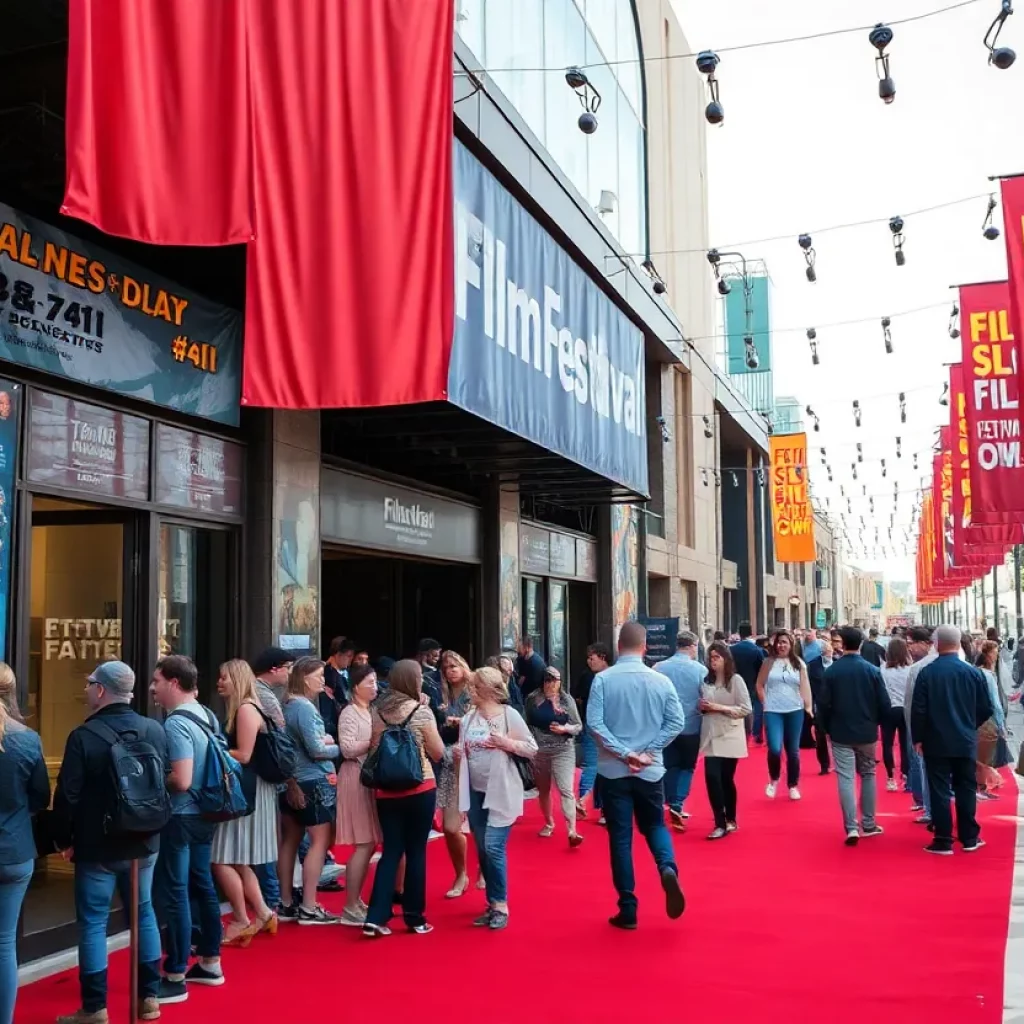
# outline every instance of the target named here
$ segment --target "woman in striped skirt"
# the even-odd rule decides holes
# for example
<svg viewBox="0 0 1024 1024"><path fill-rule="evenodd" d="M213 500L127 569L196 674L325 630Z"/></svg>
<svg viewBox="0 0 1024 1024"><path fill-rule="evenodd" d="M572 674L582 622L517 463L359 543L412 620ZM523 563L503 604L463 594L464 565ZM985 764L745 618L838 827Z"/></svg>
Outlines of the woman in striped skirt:
<svg viewBox="0 0 1024 1024"><path fill-rule="evenodd" d="M252 866L275 863L278 856L278 813L275 787L256 775L251 763L258 733L267 731L268 723L261 710L255 690L255 678L249 665L241 659L234 659L221 666L217 689L227 707L226 732L232 756L255 776L255 797L253 813L218 825L214 835L211 857L215 879L232 906L233 916L224 933L223 945L246 947L258 932L277 933L278 916L265 902ZM256 920L250 922L247 905L252 908Z"/></svg>

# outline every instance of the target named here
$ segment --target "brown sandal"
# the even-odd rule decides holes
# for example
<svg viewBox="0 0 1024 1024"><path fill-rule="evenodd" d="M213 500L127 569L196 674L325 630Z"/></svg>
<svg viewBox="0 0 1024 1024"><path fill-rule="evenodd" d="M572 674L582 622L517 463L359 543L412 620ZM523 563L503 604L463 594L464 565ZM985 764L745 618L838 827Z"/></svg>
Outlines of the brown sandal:
<svg viewBox="0 0 1024 1024"><path fill-rule="evenodd" d="M221 946L232 948L247 948L260 929L260 925L251 923L244 926L236 926L238 930L231 934L231 926L229 926L225 933L225 937L222 939Z"/></svg>

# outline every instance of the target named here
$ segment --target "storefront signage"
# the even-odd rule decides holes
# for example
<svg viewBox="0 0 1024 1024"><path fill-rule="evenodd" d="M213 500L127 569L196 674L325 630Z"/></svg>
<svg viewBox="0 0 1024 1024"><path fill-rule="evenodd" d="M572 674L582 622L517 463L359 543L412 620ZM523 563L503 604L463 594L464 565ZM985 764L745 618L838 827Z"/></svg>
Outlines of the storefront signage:
<svg viewBox="0 0 1024 1024"><path fill-rule="evenodd" d="M321 533L323 541L459 562L480 562L479 510L470 506L448 499L370 478L326 468L322 474L320 503L321 507Z"/></svg>
<svg viewBox="0 0 1024 1024"><path fill-rule="evenodd" d="M243 447L230 442L158 423L156 450L156 503L217 514L240 515L242 511L242 487Z"/></svg>
<svg viewBox="0 0 1024 1024"><path fill-rule="evenodd" d="M7 660L7 629L11 582L11 548L13 507L17 461L18 426L22 390L19 384L6 380L0 380L0 659Z"/></svg>
<svg viewBox="0 0 1024 1024"><path fill-rule="evenodd" d="M30 395L27 464L27 479L35 483L84 491L104 496L146 500L149 494L149 424L145 420L60 396L32 390Z"/></svg>
<svg viewBox="0 0 1024 1024"><path fill-rule="evenodd" d="M44 660L82 660L96 663L106 659L118 659L121 652L121 620L117 618L89 618L75 619L45 618L44 623Z"/></svg>
<svg viewBox="0 0 1024 1024"><path fill-rule="evenodd" d="M550 536L549 531L523 524L520 529L520 568L522 572L548 575L550 570Z"/></svg>
<svg viewBox="0 0 1024 1024"><path fill-rule="evenodd" d="M575 537L552 531L550 535L550 571L553 576L563 576L570 577L576 575L576 550Z"/></svg>
<svg viewBox="0 0 1024 1024"><path fill-rule="evenodd" d="M576 575L580 579L596 583L597 577L597 563L596 544L592 541L581 538L576 538Z"/></svg>
<svg viewBox="0 0 1024 1024"><path fill-rule="evenodd" d="M454 162L456 213L456 320L448 383L450 402L640 494L648 494L643 336L578 265L461 143L455 142Z"/></svg>
<svg viewBox="0 0 1024 1024"><path fill-rule="evenodd" d="M679 630L679 617L663 618L640 617L638 621L646 627L647 633L645 659L648 665L653 665L674 655L676 651L676 642Z"/></svg>
<svg viewBox="0 0 1024 1024"><path fill-rule="evenodd" d="M241 313L215 304L94 245L83 242L57 228L0 204L0 358L183 412L237 426L239 415L242 322Z"/></svg>

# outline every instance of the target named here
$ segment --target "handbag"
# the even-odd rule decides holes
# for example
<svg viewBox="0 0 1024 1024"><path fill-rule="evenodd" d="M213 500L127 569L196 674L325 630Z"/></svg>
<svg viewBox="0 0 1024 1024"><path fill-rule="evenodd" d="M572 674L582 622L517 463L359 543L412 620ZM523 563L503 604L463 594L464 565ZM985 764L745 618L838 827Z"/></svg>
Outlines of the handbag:
<svg viewBox="0 0 1024 1024"><path fill-rule="evenodd" d="M995 769L1000 769L1013 763L1013 761L1007 741L1004 736L999 736L997 740L992 766Z"/></svg>
<svg viewBox="0 0 1024 1024"><path fill-rule="evenodd" d="M520 778L523 785L524 791L535 789L536 785L532 758L517 754L509 753L509 756ZM507 708L505 714L505 722L506 736L509 732L507 713Z"/></svg>

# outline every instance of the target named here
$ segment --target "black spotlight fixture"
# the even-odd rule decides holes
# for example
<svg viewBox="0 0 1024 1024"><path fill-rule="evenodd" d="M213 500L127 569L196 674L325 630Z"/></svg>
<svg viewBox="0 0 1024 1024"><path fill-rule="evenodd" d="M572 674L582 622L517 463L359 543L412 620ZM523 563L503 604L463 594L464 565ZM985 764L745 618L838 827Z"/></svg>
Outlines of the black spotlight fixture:
<svg viewBox="0 0 1024 1024"><path fill-rule="evenodd" d="M747 334L743 339L745 348L745 364L749 369L754 370L759 367L759 359L753 337Z"/></svg>
<svg viewBox="0 0 1024 1024"><path fill-rule="evenodd" d="M993 217L997 202L994 195L990 195L988 199L987 209L985 219L983 223L983 237L990 241L994 241L1000 237L1000 230L993 222Z"/></svg>
<svg viewBox="0 0 1024 1024"><path fill-rule="evenodd" d="M565 73L565 79L570 88L575 92L583 108L583 112L578 119L578 126L581 132L588 135L594 134L599 126L596 114L601 104L602 97L581 68L573 66L568 68Z"/></svg>
<svg viewBox="0 0 1024 1024"><path fill-rule="evenodd" d="M959 321L960 311L956 302L954 302L951 309L948 325L948 333L950 338L954 340L959 339L961 335L959 327Z"/></svg>
<svg viewBox="0 0 1024 1024"><path fill-rule="evenodd" d="M820 420L818 416L810 405L807 405L805 410L807 415L813 420L813 428L815 432L820 432Z"/></svg>
<svg viewBox="0 0 1024 1024"><path fill-rule="evenodd" d="M721 59L714 51L708 50L699 53L696 58L697 66L699 73L706 76L710 100L705 111L706 120L713 125L721 125L724 121L724 109L719 98L719 83L714 74Z"/></svg>
<svg viewBox="0 0 1024 1024"><path fill-rule="evenodd" d="M706 439L713 439L714 435L712 428L710 416L705 414L702 418L704 430L704 435Z"/></svg>
<svg viewBox="0 0 1024 1024"><path fill-rule="evenodd" d="M853 400L852 404L856 428L861 426L861 418L862 414L859 400Z"/></svg>
<svg viewBox="0 0 1024 1024"><path fill-rule="evenodd" d="M857 466L856 462L851 464L852 473L852 477L855 482L858 478L857 473Z"/></svg>
<svg viewBox="0 0 1024 1024"><path fill-rule="evenodd" d="M878 52L875 61L879 84L878 88L879 96L886 104L890 104L894 101L896 93L895 85L890 73L889 56L885 51L886 47L892 42L893 34L892 29L883 24L879 23L869 32L869 40L871 44Z"/></svg>
<svg viewBox="0 0 1024 1024"><path fill-rule="evenodd" d="M886 461L883 457L880 461L881 465L881 474L884 479L887 474L886 465Z"/></svg>
<svg viewBox="0 0 1024 1024"><path fill-rule="evenodd" d="M883 317L881 321L886 354L892 354L893 348L890 328L891 324L891 321L889 317Z"/></svg>
<svg viewBox="0 0 1024 1024"><path fill-rule="evenodd" d="M901 421L901 423L907 423L906 404L906 396L904 392L900 392L898 396Z"/></svg>
<svg viewBox="0 0 1024 1024"><path fill-rule="evenodd" d="M807 234L801 234L798 238L798 244L803 251L807 266L805 271L807 280L811 283L817 282L815 266L816 260L816 253L814 249L811 235Z"/></svg>
<svg viewBox="0 0 1024 1024"><path fill-rule="evenodd" d="M1012 66L1016 58L1015 51L1007 46L1000 47L996 45L1003 26L1008 18L1013 12L1011 0L1001 0L1000 10L987 32L984 39L984 44L989 52L988 62L1001 70L1005 70Z"/></svg>
<svg viewBox="0 0 1024 1024"><path fill-rule="evenodd" d="M895 439L896 445L895 452L897 460L902 458L901 445L901 437L897 436Z"/></svg>
<svg viewBox="0 0 1024 1024"><path fill-rule="evenodd" d="M917 453L913 453L913 469L916 471L918 468L918 457Z"/></svg>
<svg viewBox="0 0 1024 1024"><path fill-rule="evenodd" d="M904 252L903 251L904 237L903 233L904 223L901 217L896 216L890 219L889 228L892 234L892 240L895 252L895 262L898 267L904 266L906 261Z"/></svg>
<svg viewBox="0 0 1024 1024"><path fill-rule="evenodd" d="M945 382L943 386L943 390L940 396L939 403L940 405L949 407L949 383Z"/></svg>
<svg viewBox="0 0 1024 1024"><path fill-rule="evenodd" d="M859 463L863 463L863 447L861 442L856 442L857 456L857 460Z"/></svg>
<svg viewBox="0 0 1024 1024"><path fill-rule="evenodd" d="M665 294L667 290L667 286L660 274L651 260L648 258L640 265L652 280L652 289L656 295L661 295Z"/></svg>

